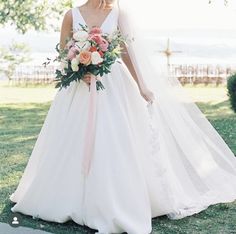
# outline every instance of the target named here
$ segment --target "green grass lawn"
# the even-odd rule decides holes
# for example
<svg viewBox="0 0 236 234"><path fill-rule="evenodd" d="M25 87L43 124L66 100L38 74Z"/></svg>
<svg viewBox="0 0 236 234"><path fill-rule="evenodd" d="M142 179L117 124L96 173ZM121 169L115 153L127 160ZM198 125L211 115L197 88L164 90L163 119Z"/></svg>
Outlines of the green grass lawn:
<svg viewBox="0 0 236 234"><path fill-rule="evenodd" d="M10 88L6 86L0 86L0 179L0 222L7 223L11 212L10 209L13 204L9 201L9 196L15 189L23 172L45 117L50 105L50 102L55 93L55 89L48 87L30 88L18 87ZM196 215L179 220L169 220L164 216L153 219L153 233L173 234L182 233L200 234L211 233L236 233L236 202L229 204L220 204L211 206L206 210ZM226 90L223 86L218 88L210 87L206 88L202 87L193 88L187 86L186 89L196 102L236 155L236 117L236 116L230 109L226 94ZM23 215L23 220L22 225L55 233L67 234L76 233L84 234L85 233L95 233L91 229L83 227L71 221L64 224L60 224L39 220L35 220L28 216Z"/></svg>

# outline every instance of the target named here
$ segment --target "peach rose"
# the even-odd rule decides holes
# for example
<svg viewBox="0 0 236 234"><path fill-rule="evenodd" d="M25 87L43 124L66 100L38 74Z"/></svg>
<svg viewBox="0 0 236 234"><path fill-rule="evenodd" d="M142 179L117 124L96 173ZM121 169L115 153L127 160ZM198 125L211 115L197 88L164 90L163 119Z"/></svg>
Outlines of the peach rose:
<svg viewBox="0 0 236 234"><path fill-rule="evenodd" d="M88 65L91 63L91 52L87 51L81 51L79 55L79 61L81 64Z"/></svg>

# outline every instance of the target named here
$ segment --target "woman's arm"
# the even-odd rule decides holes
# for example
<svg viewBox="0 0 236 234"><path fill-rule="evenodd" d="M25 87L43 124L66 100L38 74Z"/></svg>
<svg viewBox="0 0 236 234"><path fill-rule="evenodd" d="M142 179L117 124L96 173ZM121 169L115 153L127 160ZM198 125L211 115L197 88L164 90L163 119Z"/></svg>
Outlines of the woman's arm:
<svg viewBox="0 0 236 234"><path fill-rule="evenodd" d="M61 24L60 41L60 49L64 49L65 46L67 41L66 41L67 39L72 37L72 11L71 9L67 11L63 19L62 26Z"/></svg>

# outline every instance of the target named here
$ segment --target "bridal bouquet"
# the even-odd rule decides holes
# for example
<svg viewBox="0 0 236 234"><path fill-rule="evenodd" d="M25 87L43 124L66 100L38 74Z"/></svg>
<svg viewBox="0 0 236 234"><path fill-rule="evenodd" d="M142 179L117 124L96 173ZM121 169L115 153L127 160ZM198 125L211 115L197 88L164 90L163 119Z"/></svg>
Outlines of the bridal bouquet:
<svg viewBox="0 0 236 234"><path fill-rule="evenodd" d="M75 32L72 37L68 42L68 39L64 49L59 49L59 42L56 47L58 55L54 61L61 63L58 69L56 69L56 76L55 80L57 83L55 88L60 88L69 86L72 81L79 81L83 78L85 74L90 73L97 77L98 76L102 77L103 75L111 72L111 67L117 60L121 54L121 48L120 46L121 42L125 42L125 39L118 30L111 34L104 34L101 29L102 28L95 27L88 31L88 27L80 24L81 29ZM105 89L100 79L96 79L96 86L97 90ZM48 57L48 61L44 63L45 66L50 63L50 59Z"/></svg>

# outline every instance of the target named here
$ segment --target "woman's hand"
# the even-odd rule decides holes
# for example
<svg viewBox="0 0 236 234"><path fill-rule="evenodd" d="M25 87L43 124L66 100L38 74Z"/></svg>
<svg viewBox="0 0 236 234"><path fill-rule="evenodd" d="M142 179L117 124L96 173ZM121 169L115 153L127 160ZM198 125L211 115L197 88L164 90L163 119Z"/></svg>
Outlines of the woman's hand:
<svg viewBox="0 0 236 234"><path fill-rule="evenodd" d="M92 76L94 76L90 73L87 73L87 75L86 73L82 79L89 87L90 85Z"/></svg>
<svg viewBox="0 0 236 234"><path fill-rule="evenodd" d="M153 92L149 91L151 90L145 89L147 90L140 90L140 93L143 98L149 103L153 103L153 102L155 98Z"/></svg>

